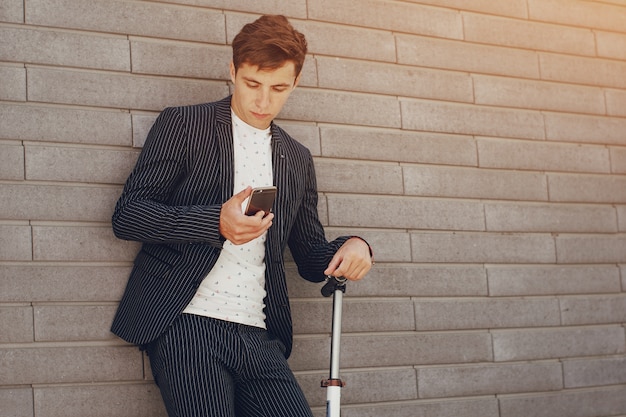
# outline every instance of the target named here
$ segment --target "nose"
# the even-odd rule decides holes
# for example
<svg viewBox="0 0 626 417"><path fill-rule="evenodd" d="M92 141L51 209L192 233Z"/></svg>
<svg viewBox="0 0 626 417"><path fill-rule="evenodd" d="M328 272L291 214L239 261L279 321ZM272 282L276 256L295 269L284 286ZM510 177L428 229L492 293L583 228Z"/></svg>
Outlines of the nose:
<svg viewBox="0 0 626 417"><path fill-rule="evenodd" d="M266 109L269 105L270 100L269 95L270 97L269 91L263 88L260 88L257 93L256 99L256 103L255 103L258 107L258 108L262 110Z"/></svg>

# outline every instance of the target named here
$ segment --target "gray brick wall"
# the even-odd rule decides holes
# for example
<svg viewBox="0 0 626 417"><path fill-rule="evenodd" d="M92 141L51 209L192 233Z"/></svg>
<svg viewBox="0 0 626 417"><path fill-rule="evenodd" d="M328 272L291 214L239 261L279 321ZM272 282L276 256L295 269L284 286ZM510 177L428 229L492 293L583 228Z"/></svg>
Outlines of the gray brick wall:
<svg viewBox="0 0 626 417"><path fill-rule="evenodd" d="M346 417L568 417L626 416L626 2L622 0L411 0L308 0L261 2L222 0L2 0L0 7L0 412L3 417L157 417L165 414L145 356L108 332L138 245L114 239L109 222L115 200L158 112L166 106L212 101L229 93L230 42L241 26L262 13L284 13L308 37L310 48L301 83L280 116L280 123L313 151L320 190L319 212L330 237L348 233L363 235L375 248L377 263L365 281L350 285L346 296L342 345L343 413ZM296 335L292 365L317 415L324 416L325 393L318 382L326 377L330 345L330 301L319 296L319 287L298 279L294 264L287 263Z"/></svg>

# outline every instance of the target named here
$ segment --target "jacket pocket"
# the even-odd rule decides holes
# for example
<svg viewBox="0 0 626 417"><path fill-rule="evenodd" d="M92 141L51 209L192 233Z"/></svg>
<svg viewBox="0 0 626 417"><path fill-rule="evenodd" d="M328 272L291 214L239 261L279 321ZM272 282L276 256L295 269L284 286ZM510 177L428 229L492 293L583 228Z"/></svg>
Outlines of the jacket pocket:
<svg viewBox="0 0 626 417"><path fill-rule="evenodd" d="M134 269L140 271L144 274L160 278L164 278L168 276L171 271L178 263L182 256L181 252L164 245L144 245L136 257L134 263Z"/></svg>

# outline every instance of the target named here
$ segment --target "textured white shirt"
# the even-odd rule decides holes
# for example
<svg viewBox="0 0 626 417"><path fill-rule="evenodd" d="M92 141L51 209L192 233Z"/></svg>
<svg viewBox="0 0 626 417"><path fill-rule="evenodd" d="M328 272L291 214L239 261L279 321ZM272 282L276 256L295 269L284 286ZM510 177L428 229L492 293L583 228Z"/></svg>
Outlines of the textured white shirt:
<svg viewBox="0 0 626 417"><path fill-rule="evenodd" d="M201 284L192 300L183 312L187 313L201 315L257 327L265 328L264 299L266 295L265 286L265 244L267 232L261 236L243 245L236 245L226 239L216 264ZM271 144L271 129L259 130L247 124L237 117L231 109L233 125L234 153L234 194L238 193L249 185L253 187L270 186L273 182ZM246 204L247 199L242 206L242 212Z"/></svg>

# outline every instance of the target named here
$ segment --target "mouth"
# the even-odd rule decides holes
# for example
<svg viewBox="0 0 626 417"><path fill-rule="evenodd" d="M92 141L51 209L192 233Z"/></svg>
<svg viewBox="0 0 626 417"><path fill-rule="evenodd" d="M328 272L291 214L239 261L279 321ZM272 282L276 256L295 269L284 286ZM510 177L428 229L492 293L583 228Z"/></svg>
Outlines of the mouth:
<svg viewBox="0 0 626 417"><path fill-rule="evenodd" d="M270 116L269 114L265 114L253 112L249 112L253 115L252 116L258 119L265 119L269 117Z"/></svg>

